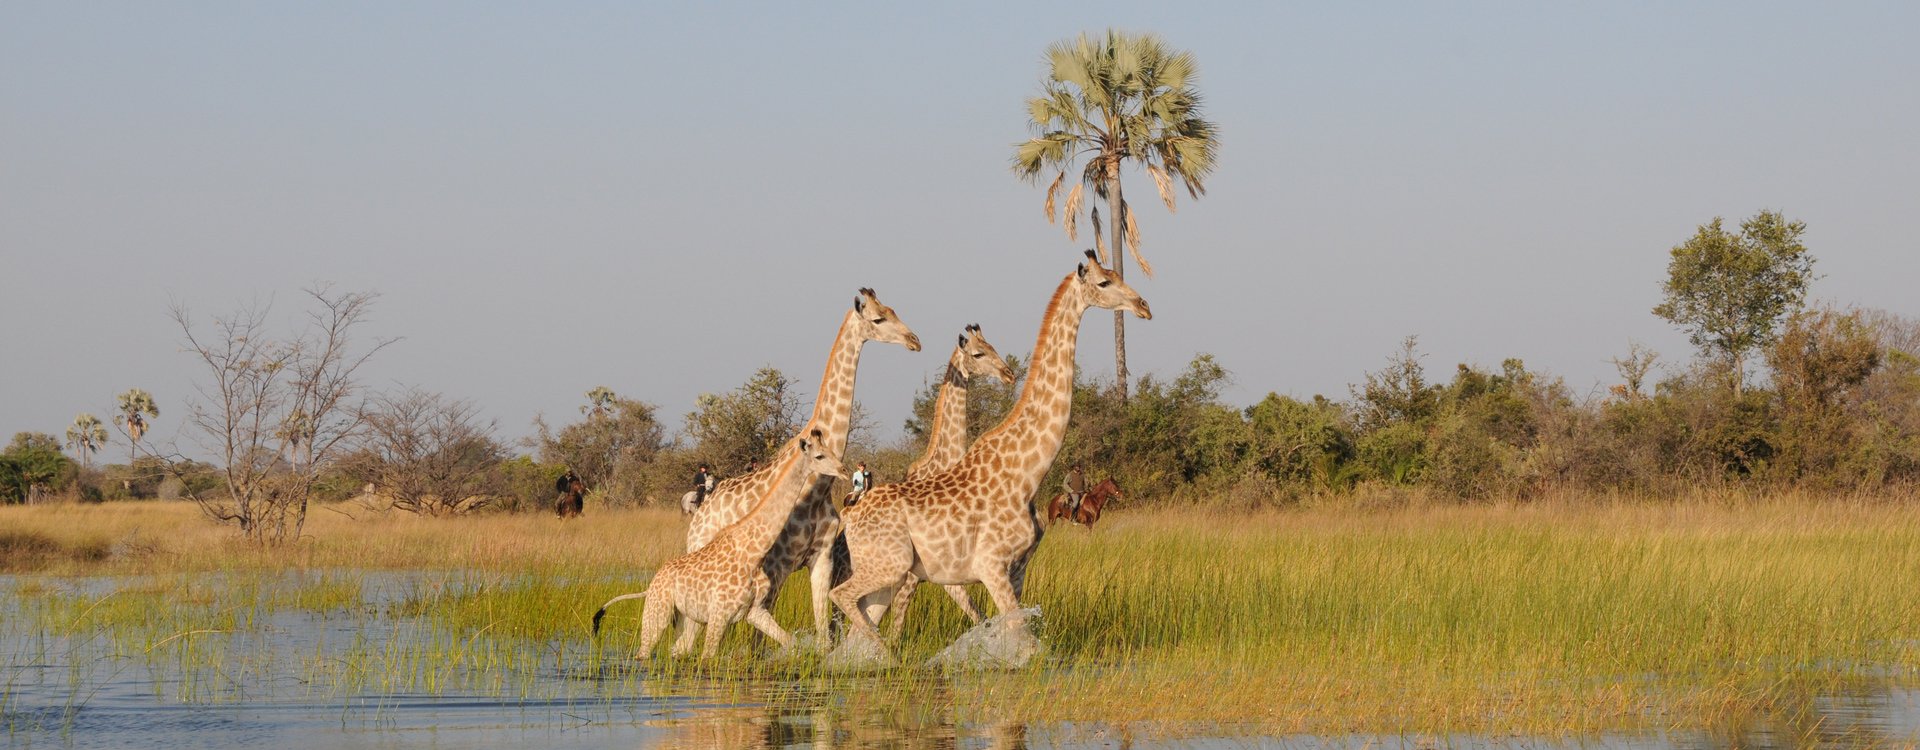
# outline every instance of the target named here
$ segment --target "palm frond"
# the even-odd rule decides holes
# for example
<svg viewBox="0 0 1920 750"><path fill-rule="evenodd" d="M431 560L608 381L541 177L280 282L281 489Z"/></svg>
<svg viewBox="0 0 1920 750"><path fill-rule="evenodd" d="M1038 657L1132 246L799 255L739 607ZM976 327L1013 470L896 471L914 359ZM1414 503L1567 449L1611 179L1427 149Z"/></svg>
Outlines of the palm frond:
<svg viewBox="0 0 1920 750"><path fill-rule="evenodd" d="M1123 201L1122 208L1125 219L1126 241L1129 253L1135 262L1145 273L1150 280L1154 275L1153 268L1140 253L1140 236L1135 218L1135 213L1127 202Z"/></svg>
<svg viewBox="0 0 1920 750"><path fill-rule="evenodd" d="M1046 193L1045 208L1045 213L1050 224L1055 223L1055 198L1064 180L1065 172L1066 171L1062 170L1048 188Z"/></svg>
<svg viewBox="0 0 1920 750"><path fill-rule="evenodd" d="M1103 266L1107 265L1106 257L1107 255L1106 244L1104 240L1103 226L1097 205L1089 211L1093 231L1094 245L1097 252L1096 258Z"/></svg>
<svg viewBox="0 0 1920 750"><path fill-rule="evenodd" d="M1066 203L1064 224L1066 233L1070 240L1077 240L1077 218L1082 199L1082 184L1076 184L1070 192Z"/></svg>
<svg viewBox="0 0 1920 750"><path fill-rule="evenodd" d="M1170 213L1177 213L1177 208L1172 190L1172 181L1163 169L1149 162L1146 166L1146 170L1154 181L1159 194Z"/></svg>

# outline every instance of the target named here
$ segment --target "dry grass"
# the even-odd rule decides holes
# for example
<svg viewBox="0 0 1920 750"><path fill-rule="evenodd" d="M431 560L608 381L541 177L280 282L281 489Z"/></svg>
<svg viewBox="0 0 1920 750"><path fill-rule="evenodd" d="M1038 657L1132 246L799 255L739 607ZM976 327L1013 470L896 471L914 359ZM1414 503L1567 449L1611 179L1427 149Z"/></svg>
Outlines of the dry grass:
<svg viewBox="0 0 1920 750"><path fill-rule="evenodd" d="M1855 693L1914 679L1920 661L1920 506L1873 499L1699 497L1673 504L1575 498L1465 506L1401 498L1251 514L1120 508L1093 530L1051 530L1031 571L1027 601L1041 607L1048 659L1026 671L937 677L907 670L883 678L934 683L963 719L1135 723L1225 722L1271 732L1345 733L1514 732L1551 736L1643 729L1710 727L1760 716L1809 716L1816 697ZM464 582L385 615L428 618L436 635L419 643L392 643L361 672L377 678L393 663L444 675L446 662L490 653L491 680L534 680L539 654L586 642L585 619L604 597L640 586L650 569L679 551L686 524L673 510L605 511L564 523L547 515L432 519L395 515L356 518L317 510L301 543L285 550L255 550L180 504L0 508L0 529L35 541L34 565L61 572L180 574L214 570L384 569L444 571ZM734 633L718 673L726 683L821 681L828 693L865 694L860 680L828 674L811 662L768 664L744 632ZM928 656L966 629L955 608L930 587L918 597L902 656ZM635 610L615 612L594 663L617 663L630 648ZM313 587L282 605L317 609L355 600L351 580ZM802 578L784 591L775 616L794 626L809 621ZM708 679L714 671L666 663L649 680ZM66 621L116 622L113 602L81 617L57 610ZM111 549L103 559L45 551L48 543L61 550ZM226 626L181 618L177 628ZM888 691L911 701L922 691Z"/></svg>

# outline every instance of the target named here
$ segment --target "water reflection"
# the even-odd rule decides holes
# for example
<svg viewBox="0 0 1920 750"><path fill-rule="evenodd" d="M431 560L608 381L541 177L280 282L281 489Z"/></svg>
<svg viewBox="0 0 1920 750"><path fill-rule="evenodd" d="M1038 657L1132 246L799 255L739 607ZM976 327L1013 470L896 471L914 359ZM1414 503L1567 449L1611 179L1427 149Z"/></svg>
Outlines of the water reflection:
<svg viewBox="0 0 1920 750"><path fill-rule="evenodd" d="M10 746L244 747L311 746L397 748L537 745L546 750L611 747L718 748L1257 748L1272 747L1407 748L1605 747L1716 750L1723 748L1853 748L1913 746L1920 737L1920 691L1877 680L1812 690L1704 730L1562 738L1463 736L1272 736L1259 727L1049 723L1029 725L986 717L942 677L747 681L676 674L658 664L596 663L587 644L574 640L487 643L464 633L451 640L465 653L484 655L456 662L429 687L382 681L413 668L382 661L385 650L446 635L389 603L402 601L422 586L447 585L443 577L366 577L366 599L380 604L331 614L291 609L266 612L240 628L163 640L167 632L124 640L91 629L63 634L40 628L13 582L0 577L0 727ZM82 580L57 584L94 600L125 583ZM1694 723L1671 715L1654 721ZM219 585L211 576L195 585Z"/></svg>

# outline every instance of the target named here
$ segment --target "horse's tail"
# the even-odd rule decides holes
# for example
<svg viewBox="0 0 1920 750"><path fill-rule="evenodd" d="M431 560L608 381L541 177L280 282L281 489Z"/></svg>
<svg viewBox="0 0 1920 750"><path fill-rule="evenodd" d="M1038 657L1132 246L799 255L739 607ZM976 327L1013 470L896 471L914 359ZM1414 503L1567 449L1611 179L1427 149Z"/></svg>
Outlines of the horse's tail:
<svg viewBox="0 0 1920 750"><path fill-rule="evenodd" d="M625 600L645 597L648 593L643 591L641 592L627 594L615 597L604 604L597 610L592 619L592 631L596 638L600 628L602 620L609 607L615 603Z"/></svg>

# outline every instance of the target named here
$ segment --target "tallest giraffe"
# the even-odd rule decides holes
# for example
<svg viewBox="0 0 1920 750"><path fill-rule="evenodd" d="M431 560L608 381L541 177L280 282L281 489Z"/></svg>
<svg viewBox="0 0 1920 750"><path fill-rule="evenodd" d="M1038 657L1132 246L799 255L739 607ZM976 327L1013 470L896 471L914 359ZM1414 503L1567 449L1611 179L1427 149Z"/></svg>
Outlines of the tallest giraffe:
<svg viewBox="0 0 1920 750"><path fill-rule="evenodd" d="M851 571L831 592L832 602L845 612L854 632L879 640L865 607L885 603L910 574L943 586L981 582L1011 626L1024 626L1012 569L1037 543L1039 531L1030 500L1060 449L1070 417L1077 334L1084 312L1094 307L1130 312L1145 320L1153 317L1146 302L1114 274L1098 265L1090 250L1087 261L1060 282L1045 312L1026 381L1019 398L1005 420L976 440L957 464L941 472L870 490L859 505L846 511L843 521Z"/></svg>

